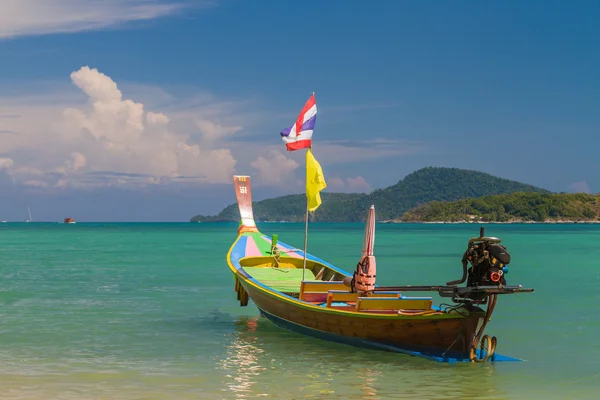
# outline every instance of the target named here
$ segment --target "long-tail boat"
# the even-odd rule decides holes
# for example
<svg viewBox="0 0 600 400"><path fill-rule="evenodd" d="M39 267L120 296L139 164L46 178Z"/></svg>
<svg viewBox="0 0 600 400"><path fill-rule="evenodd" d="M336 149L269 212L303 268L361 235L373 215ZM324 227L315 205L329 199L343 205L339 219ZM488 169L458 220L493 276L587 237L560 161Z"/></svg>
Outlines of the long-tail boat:
<svg viewBox="0 0 600 400"><path fill-rule="evenodd" d="M304 250L300 250L279 241L276 235L268 236L259 232L253 217L250 176L234 176L234 183L241 220L237 238L231 247L227 257L229 266L234 275L236 292L241 306L246 306L251 298L262 314L279 326L312 336L348 344L418 355L441 361L509 361L517 359L496 354L497 339L483 334L495 308L498 295L534 291L520 286L507 286L505 275L511 257L499 238L485 236L482 227L479 237L470 239L462 260L463 272L462 278L442 285L381 287L376 285L376 263L373 251L375 234L375 209L372 205L368 213L361 257L352 275L307 252L309 212L317 209L321 203L319 192L327 187L320 164L312 155L312 138L317 113L316 100L313 92L294 123L279 133L289 152L306 148L306 189L307 203L305 221ZM442 297L451 298L454 304L446 307L434 305L432 297L407 296L411 292L436 292Z"/></svg>
<svg viewBox="0 0 600 400"><path fill-rule="evenodd" d="M462 278L442 285L382 287L375 285L375 258L373 252L375 225L375 211L372 205L369 211L366 225L362 256L354 273L349 273L317 257L278 240L276 235L269 236L259 232L253 216L250 176L234 176L234 184L241 220L237 238L228 252L227 261L235 281L234 289L241 306L247 306L250 298L261 314L280 327L322 339L358 346L398 352L448 362L519 361L519 359L496 354L496 338L484 334L484 330L495 308L498 295L534 291L520 286L507 286L505 273L510 260L509 254L497 237L486 237L481 227L480 236L470 239L462 260L463 272ZM445 307L434 305L432 297L414 297L407 292L436 292L442 297L451 298L453 305Z"/></svg>

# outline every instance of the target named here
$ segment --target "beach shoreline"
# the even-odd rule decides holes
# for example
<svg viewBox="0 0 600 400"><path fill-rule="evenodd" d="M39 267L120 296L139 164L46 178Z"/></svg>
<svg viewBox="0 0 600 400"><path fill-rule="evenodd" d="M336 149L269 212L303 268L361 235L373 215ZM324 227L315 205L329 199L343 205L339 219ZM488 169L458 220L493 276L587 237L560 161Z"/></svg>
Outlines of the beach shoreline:
<svg viewBox="0 0 600 400"><path fill-rule="evenodd" d="M567 220L557 220L535 221L524 221L520 220L516 221L468 221L464 220L458 221L393 221L377 221L378 223L401 224L596 224L600 223L600 221L596 220L575 221Z"/></svg>

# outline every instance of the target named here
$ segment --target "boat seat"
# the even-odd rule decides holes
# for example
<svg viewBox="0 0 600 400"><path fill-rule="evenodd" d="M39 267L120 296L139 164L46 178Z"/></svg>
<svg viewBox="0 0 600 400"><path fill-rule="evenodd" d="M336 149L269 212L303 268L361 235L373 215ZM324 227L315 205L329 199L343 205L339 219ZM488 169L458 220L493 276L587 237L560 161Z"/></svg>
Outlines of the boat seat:
<svg viewBox="0 0 600 400"><path fill-rule="evenodd" d="M429 297L414 297L392 298L370 297L358 297L356 304L356 311L375 310L379 311L390 310L396 311L397 310L426 310L431 309L433 299Z"/></svg>
<svg viewBox="0 0 600 400"><path fill-rule="evenodd" d="M325 302L327 298L327 294L329 290L338 290L342 291L349 292L348 286L344 285L343 281L302 281L300 287L300 292L299 299L302 300L312 302Z"/></svg>
<svg viewBox="0 0 600 400"><path fill-rule="evenodd" d="M401 292L393 291L379 291L375 292L372 292L367 295L367 297L380 297L389 298L387 297L396 298L401 298L402 296Z"/></svg>
<svg viewBox="0 0 600 400"><path fill-rule="evenodd" d="M332 302L356 302L358 298L362 294L350 292L347 290L329 290L327 294L327 307L331 307ZM399 292L390 292L387 291L383 292L375 292L366 294L367 297L390 298L399 298L402 294Z"/></svg>
<svg viewBox="0 0 600 400"><path fill-rule="evenodd" d="M340 290L329 290L327 294L327 302L326 306L331 307L332 302L356 302L359 295L358 293L354 293L347 290L346 291Z"/></svg>

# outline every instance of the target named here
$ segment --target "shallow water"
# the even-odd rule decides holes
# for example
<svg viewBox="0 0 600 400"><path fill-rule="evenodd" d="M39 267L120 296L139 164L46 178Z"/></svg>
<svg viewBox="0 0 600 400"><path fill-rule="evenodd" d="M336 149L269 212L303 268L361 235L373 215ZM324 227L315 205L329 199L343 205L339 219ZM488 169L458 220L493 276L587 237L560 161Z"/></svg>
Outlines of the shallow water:
<svg viewBox="0 0 600 400"><path fill-rule="evenodd" d="M79 224L0 224L0 399L231 399L236 398L413 399L595 399L600 385L600 312L595 306L600 298L600 227L593 225L486 225L486 234L502 237L513 258L507 278L509 283L535 287L535 293L501 297L486 332L498 337L498 352L526 360L520 363L472 364L443 364L404 355L359 349L309 338L277 328L258 314L255 306L239 307L224 256L236 235L236 224ZM468 238L478 235L478 227L466 225L384 225L377 225L376 248L379 284L437 284L460 277L460 260ZM310 226L309 251L348 271L353 269L361 252L362 224L316 224ZM279 234L280 240L297 247L303 244L302 224L259 224L262 232Z"/></svg>

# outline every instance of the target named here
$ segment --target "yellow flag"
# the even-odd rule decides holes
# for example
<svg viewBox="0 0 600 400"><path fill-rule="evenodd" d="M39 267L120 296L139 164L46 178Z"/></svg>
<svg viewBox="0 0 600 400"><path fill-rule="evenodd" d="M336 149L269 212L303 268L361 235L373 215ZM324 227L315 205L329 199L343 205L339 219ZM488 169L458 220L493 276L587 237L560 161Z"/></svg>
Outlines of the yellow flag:
<svg viewBox="0 0 600 400"><path fill-rule="evenodd" d="M320 191L327 187L323 173L320 165L313 155L309 147L306 154L306 193L309 211L315 211L321 204Z"/></svg>

